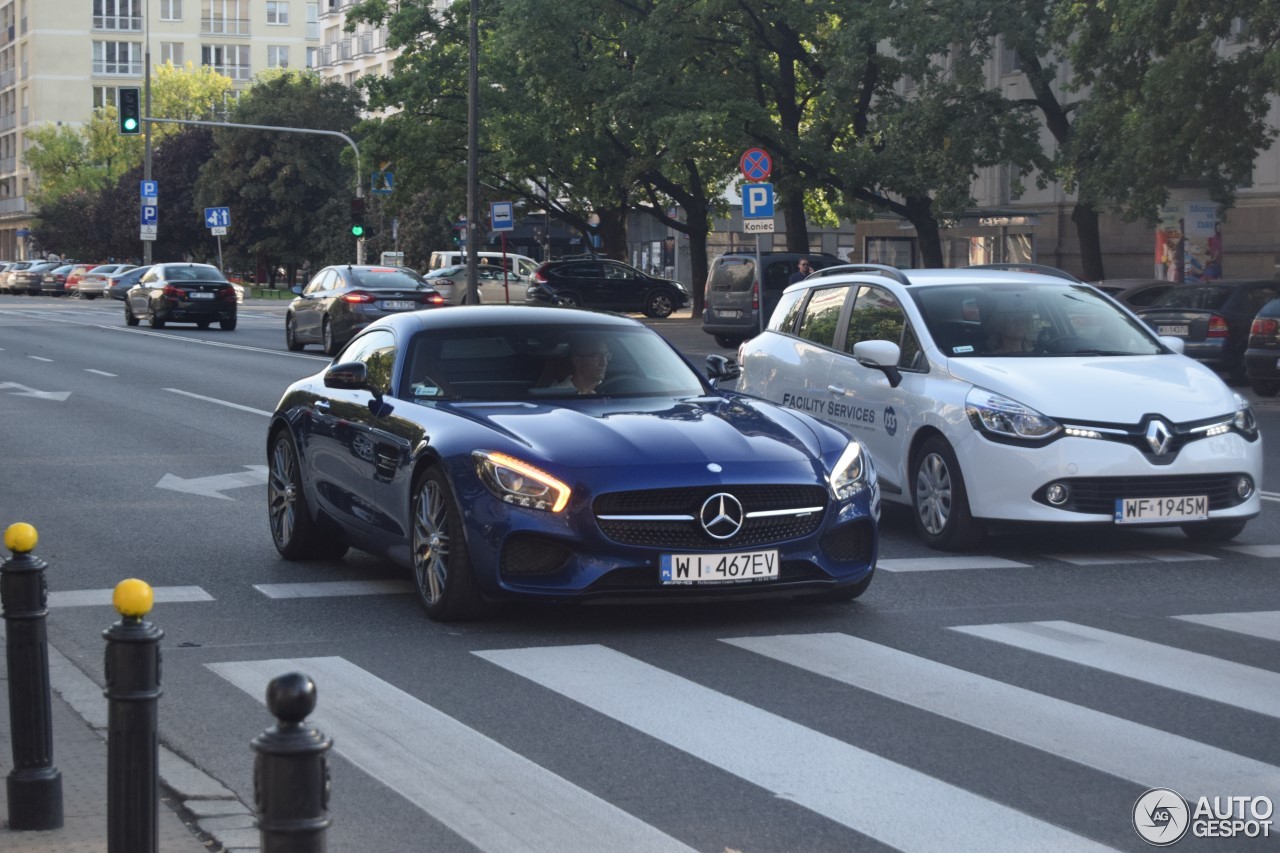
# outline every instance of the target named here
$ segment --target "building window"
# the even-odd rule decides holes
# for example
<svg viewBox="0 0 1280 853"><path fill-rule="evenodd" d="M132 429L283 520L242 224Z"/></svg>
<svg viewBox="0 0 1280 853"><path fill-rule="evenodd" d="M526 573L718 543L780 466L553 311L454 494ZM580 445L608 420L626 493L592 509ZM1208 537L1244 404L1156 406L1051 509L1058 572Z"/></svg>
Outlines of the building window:
<svg viewBox="0 0 1280 853"><path fill-rule="evenodd" d="M93 89L93 109L97 110L109 106L118 107L118 91L116 87L110 86L95 86Z"/></svg>
<svg viewBox="0 0 1280 853"><path fill-rule="evenodd" d="M175 67L182 68L184 61L183 42L160 42L160 55L159 59L160 63L171 62Z"/></svg>
<svg viewBox="0 0 1280 853"><path fill-rule="evenodd" d="M94 41L92 51L92 73L103 75L124 75L137 76L143 73L142 51L141 44L130 42L112 42Z"/></svg>
<svg viewBox="0 0 1280 853"><path fill-rule="evenodd" d="M106 30L139 32L143 30L142 13L142 0L93 0L93 28L99 30Z"/></svg>
<svg viewBox="0 0 1280 853"><path fill-rule="evenodd" d="M1017 50L1001 37L1000 65L1000 74L1013 74L1022 72L1022 62Z"/></svg>
<svg viewBox="0 0 1280 853"><path fill-rule="evenodd" d="M248 12L248 0L202 0L202 32L206 34L250 35L250 24Z"/></svg>
<svg viewBox="0 0 1280 853"><path fill-rule="evenodd" d="M182 20L182 0L160 0L160 20L165 21L178 21Z"/></svg>
<svg viewBox="0 0 1280 853"><path fill-rule="evenodd" d="M915 245L915 238L882 237L866 238L864 242L864 256L867 263L878 263L905 269L914 267Z"/></svg>
<svg viewBox="0 0 1280 853"><path fill-rule="evenodd" d="M306 47L306 56L307 68L313 68L317 67L317 48L313 47Z"/></svg>
<svg viewBox="0 0 1280 853"><path fill-rule="evenodd" d="M276 46L270 45L267 47L268 67L273 68L285 68L289 66L289 48L286 46Z"/></svg>
<svg viewBox="0 0 1280 853"><path fill-rule="evenodd" d="M284 0L267 0L266 5L267 24L287 25L289 22L289 2L284 2Z"/></svg>
<svg viewBox="0 0 1280 853"><path fill-rule="evenodd" d="M251 77L249 51L249 45L202 45L201 65L210 66L217 72L237 81L248 81Z"/></svg>

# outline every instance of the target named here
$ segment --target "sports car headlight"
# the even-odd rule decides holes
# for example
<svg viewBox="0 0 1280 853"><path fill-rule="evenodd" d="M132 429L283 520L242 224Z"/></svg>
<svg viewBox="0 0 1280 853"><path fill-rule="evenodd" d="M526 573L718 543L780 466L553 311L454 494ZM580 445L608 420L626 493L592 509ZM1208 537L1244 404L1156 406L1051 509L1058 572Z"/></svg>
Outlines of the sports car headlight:
<svg viewBox="0 0 1280 853"><path fill-rule="evenodd" d="M875 477L874 467L869 456L865 453L861 444L855 440L849 442L833 467L828 479L834 497L838 500L847 500L870 486Z"/></svg>
<svg viewBox="0 0 1280 853"><path fill-rule="evenodd" d="M1059 424L1035 410L1006 397L976 387L971 389L966 398L966 412L975 429L1004 438L1034 441L1049 438L1062 429Z"/></svg>
<svg viewBox="0 0 1280 853"><path fill-rule="evenodd" d="M1258 436L1258 425L1253 411L1248 401L1238 393L1234 395L1236 407L1236 412L1232 422L1234 428L1247 438L1251 440Z"/></svg>
<svg viewBox="0 0 1280 853"><path fill-rule="evenodd" d="M567 505L571 492L567 485L548 474L520 460L502 453L486 451L474 451L473 456L480 479L489 490L502 501L521 507L559 512Z"/></svg>

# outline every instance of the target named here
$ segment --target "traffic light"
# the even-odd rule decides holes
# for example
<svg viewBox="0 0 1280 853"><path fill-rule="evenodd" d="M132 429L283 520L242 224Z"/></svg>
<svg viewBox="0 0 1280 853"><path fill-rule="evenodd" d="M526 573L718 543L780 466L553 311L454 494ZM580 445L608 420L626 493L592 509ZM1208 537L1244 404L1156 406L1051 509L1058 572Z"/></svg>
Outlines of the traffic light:
<svg viewBox="0 0 1280 853"><path fill-rule="evenodd" d="M140 88L119 88L119 133L123 135L136 135L142 132Z"/></svg>
<svg viewBox="0 0 1280 853"><path fill-rule="evenodd" d="M364 221L365 199L360 197L351 199L351 231L352 235L358 238L364 236Z"/></svg>

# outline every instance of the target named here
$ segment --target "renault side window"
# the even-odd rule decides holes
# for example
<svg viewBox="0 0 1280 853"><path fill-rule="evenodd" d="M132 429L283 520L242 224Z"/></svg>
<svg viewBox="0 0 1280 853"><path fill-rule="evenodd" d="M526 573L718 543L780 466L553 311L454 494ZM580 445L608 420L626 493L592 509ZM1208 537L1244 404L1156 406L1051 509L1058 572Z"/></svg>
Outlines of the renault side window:
<svg viewBox="0 0 1280 853"><path fill-rule="evenodd" d="M846 301L851 291L849 286L830 287L813 289L804 309L795 333L800 337L826 347L834 347L836 330Z"/></svg>
<svg viewBox="0 0 1280 853"><path fill-rule="evenodd" d="M849 321L844 349L851 354L855 343L867 340L883 340L899 345L901 351L899 367L906 369L923 369L923 360L919 344L907 321L906 316L896 298L882 287L860 286Z"/></svg>

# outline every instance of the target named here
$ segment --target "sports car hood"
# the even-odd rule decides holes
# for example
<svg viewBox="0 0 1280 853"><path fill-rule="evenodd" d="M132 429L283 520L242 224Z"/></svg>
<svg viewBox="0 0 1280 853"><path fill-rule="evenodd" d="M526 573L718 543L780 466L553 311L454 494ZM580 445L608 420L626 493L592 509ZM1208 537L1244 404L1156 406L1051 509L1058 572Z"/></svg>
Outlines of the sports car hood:
<svg viewBox="0 0 1280 853"><path fill-rule="evenodd" d="M1211 370L1184 356L1167 354L1150 356L950 359L948 371L959 379L1013 399L1054 418L1119 423L1137 423L1146 414L1160 414L1178 423L1235 413L1234 393Z"/></svg>
<svg viewBox="0 0 1280 853"><path fill-rule="evenodd" d="M570 467L612 467L620 464L667 465L750 462L757 464L796 463L812 469L813 459L833 450L832 435L820 436L808 419L759 401L714 396L682 399L607 398L553 405L533 403L512 405L454 404L442 407L503 434L542 457Z"/></svg>

